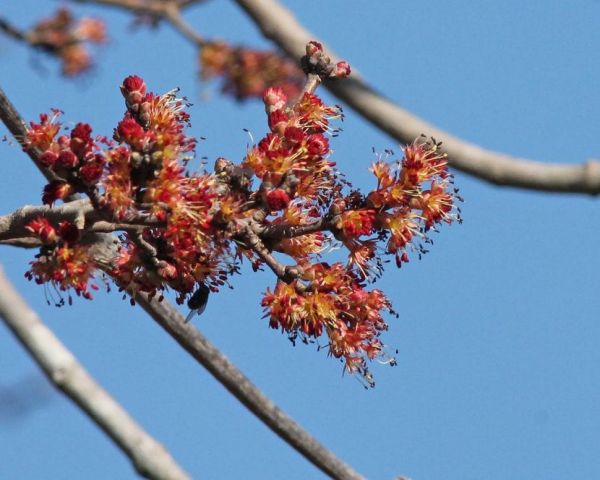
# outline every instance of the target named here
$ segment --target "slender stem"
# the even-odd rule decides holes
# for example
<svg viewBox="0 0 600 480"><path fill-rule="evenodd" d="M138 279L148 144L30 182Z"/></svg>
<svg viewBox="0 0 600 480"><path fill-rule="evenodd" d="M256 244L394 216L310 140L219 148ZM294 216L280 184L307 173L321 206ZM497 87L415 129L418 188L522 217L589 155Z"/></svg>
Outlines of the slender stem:
<svg viewBox="0 0 600 480"><path fill-rule="evenodd" d="M15 27L11 24L4 18L0 18L0 31L2 31L9 36L17 40L25 42L27 41L27 37L25 33Z"/></svg>
<svg viewBox="0 0 600 480"><path fill-rule="evenodd" d="M207 41L186 22L181 15L180 8L173 2L165 4L164 17L170 22L172 26L190 41L200 48L206 45Z"/></svg>

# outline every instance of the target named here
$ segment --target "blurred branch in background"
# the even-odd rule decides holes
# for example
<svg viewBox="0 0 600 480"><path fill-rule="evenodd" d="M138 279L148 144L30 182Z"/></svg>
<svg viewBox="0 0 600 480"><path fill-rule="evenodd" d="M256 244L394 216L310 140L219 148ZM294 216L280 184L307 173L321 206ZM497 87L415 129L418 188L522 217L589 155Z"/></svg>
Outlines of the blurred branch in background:
<svg viewBox="0 0 600 480"><path fill-rule="evenodd" d="M371 123L401 143L408 144L421 135L431 136L442 142L445 150L448 154L448 162L451 167L485 181L496 185L551 192L600 194L600 161L590 160L581 165L551 164L528 160L490 151L460 139L431 125L385 98L355 72L345 81L324 83L328 89ZM293 58L300 58L308 41L317 39L315 35L303 27L295 18L291 12L275 0L236 0L237 4L249 15L264 35ZM329 51L332 57L338 58L333 52Z"/></svg>
<svg viewBox="0 0 600 480"><path fill-rule="evenodd" d="M550 164L512 156L484 149L433 126L387 99L366 82L355 70L349 78L339 82L326 82L325 86L336 96L375 126L403 144L409 144L422 135L442 141L451 167L494 185L557 193L600 194L600 161L591 159L581 164ZM275 0L236 0L237 4L248 14L263 34L296 61L303 56L306 42L317 39L315 35L302 26L288 9ZM205 44L204 39L181 19L180 9L195 2L124 0L74 0L78 3L97 4L121 8L140 14L147 14L167 21L185 37L200 48ZM338 58L330 49L331 56Z"/></svg>
<svg viewBox="0 0 600 480"><path fill-rule="evenodd" d="M188 479L189 477L175 462L165 448L144 431L128 414L85 370L73 355L41 321L35 312L29 307L0 270L0 316L20 342L44 372L50 381L68 397L100 427L130 459L139 475L152 479Z"/></svg>

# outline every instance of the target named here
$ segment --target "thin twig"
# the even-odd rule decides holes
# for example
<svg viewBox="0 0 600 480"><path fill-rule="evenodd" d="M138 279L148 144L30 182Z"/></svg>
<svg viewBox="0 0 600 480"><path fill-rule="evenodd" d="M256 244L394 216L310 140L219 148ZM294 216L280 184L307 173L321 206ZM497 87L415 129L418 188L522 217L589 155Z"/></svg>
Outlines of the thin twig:
<svg viewBox="0 0 600 480"><path fill-rule="evenodd" d="M0 315L19 341L35 360L51 382L81 409L94 422L101 428L130 459L136 471L145 478L165 480L188 479L190 478L175 462L165 448L144 431L114 399L91 376L81 365L75 357L40 319L36 313L30 308L7 279L0 267Z"/></svg>
<svg viewBox="0 0 600 480"><path fill-rule="evenodd" d="M199 47L203 47L206 43L203 37L190 26L182 17L180 11L184 8L194 3L201 3L198 1L189 1L185 2L174 0L72 0L78 3L95 4L120 8L137 13L148 14L158 18L162 18L168 22L187 39Z"/></svg>
<svg viewBox="0 0 600 480"><path fill-rule="evenodd" d="M550 164L515 157L487 150L458 138L429 124L390 101L377 92L359 75L354 67L350 78L339 81L324 82L328 89L374 125L404 144L410 143L423 134L441 140L448 155L449 164L456 169L498 186L507 186L551 192L582 193L594 195L600 194L600 161L592 160L580 165ZM291 57L297 59L303 55L306 42L318 39L297 21L291 12L276 0L236 0L237 4L249 15L264 35L271 40ZM338 58L330 50L331 58Z"/></svg>
<svg viewBox="0 0 600 480"><path fill-rule="evenodd" d="M171 2L165 4L164 12L163 16L170 22L173 27L198 47L202 47L206 45L207 41L185 21L181 15L180 8L177 4Z"/></svg>
<svg viewBox="0 0 600 480"><path fill-rule="evenodd" d="M23 42L27 42L27 35L23 32L14 26L5 19L0 17L0 31L3 31L7 35L15 39Z"/></svg>
<svg viewBox="0 0 600 480"><path fill-rule="evenodd" d="M111 222L103 219L102 213L95 210L88 199L80 199L57 206L34 206L26 205L9 214L0 216L0 242L30 236L30 232L25 228L29 223L39 217L47 219L55 226L64 221L71 221L84 233L107 233L119 231L125 231L133 233L139 232L142 228L164 226L164 222L159 221L152 217L145 219L138 215L131 221Z"/></svg>

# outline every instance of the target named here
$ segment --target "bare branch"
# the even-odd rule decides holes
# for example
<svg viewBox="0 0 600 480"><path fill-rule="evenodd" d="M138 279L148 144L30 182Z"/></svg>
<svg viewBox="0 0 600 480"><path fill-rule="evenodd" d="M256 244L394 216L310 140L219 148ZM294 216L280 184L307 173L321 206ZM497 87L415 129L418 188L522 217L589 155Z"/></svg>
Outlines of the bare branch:
<svg viewBox="0 0 600 480"><path fill-rule="evenodd" d="M206 42L203 37L192 28L182 17L180 13L180 8L174 3L170 3L166 2L163 15L171 24L177 30L190 41L200 47L204 46Z"/></svg>
<svg viewBox="0 0 600 480"><path fill-rule="evenodd" d="M273 224L266 227L260 233L260 237L267 240L279 240L285 238L292 238L323 231L329 230L336 221L325 218L320 218L320 219L308 224L300 225L278 224Z"/></svg>
<svg viewBox="0 0 600 480"><path fill-rule="evenodd" d="M25 42L28 40L26 34L8 22L7 20L0 17L0 31L3 31L7 35L17 40Z"/></svg>
<svg viewBox="0 0 600 480"><path fill-rule="evenodd" d="M91 0L72 0L76 3L89 4L95 4L126 9L136 13L145 13L149 14L162 15L164 8L164 4L170 2L170 0Z"/></svg>
<svg viewBox="0 0 600 480"><path fill-rule="evenodd" d="M449 164L456 169L498 186L507 186L551 192L582 193L594 195L600 194L600 161L592 160L580 165L550 164L515 157L487 150L458 138L431 125L398 106L378 93L355 71L349 79L323 83L332 93L345 102L370 122L402 143L410 143L423 134L441 140L448 155ZM301 58L307 41L316 40L316 36L304 28L295 18L291 12L275 0L235 0L238 4L253 20L265 36L271 40L293 58ZM330 57L337 58L331 51Z"/></svg>
<svg viewBox="0 0 600 480"><path fill-rule="evenodd" d="M343 480L361 479L363 477L337 457L301 427L267 397L234 365L196 329L190 324L186 324L183 316L166 301L149 300L147 296L141 295L135 299L149 315L191 355L210 372L213 376L243 404L272 430L318 468L333 478Z"/></svg>
<svg viewBox="0 0 600 480"><path fill-rule="evenodd" d="M137 472L146 478L166 480L185 479L190 478L175 462L166 449L143 430L128 414L89 374L78 362L74 356L42 322L34 311L29 307L7 279L0 268L0 315L19 341L31 355L52 383L84 411L115 443L130 459Z"/></svg>
<svg viewBox="0 0 600 480"><path fill-rule="evenodd" d="M28 249L31 248L38 248L43 245L41 241L37 239L28 237L15 237L17 238L12 238L0 240L0 245L14 246L15 247Z"/></svg>

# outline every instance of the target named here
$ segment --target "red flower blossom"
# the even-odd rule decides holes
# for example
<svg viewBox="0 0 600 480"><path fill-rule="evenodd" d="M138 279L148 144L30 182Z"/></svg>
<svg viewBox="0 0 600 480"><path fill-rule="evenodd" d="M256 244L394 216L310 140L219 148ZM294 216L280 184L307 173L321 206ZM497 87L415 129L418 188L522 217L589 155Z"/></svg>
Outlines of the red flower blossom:
<svg viewBox="0 0 600 480"><path fill-rule="evenodd" d="M30 122L30 128L28 129L26 141L28 147L37 149L41 151L47 151L54 141L54 138L60 130L60 124L56 121L58 117L62 112L54 109L52 117L45 113L40 115L40 124Z"/></svg>
<svg viewBox="0 0 600 480"><path fill-rule="evenodd" d="M289 204L290 200L289 195L282 189L275 189L268 192L266 196L266 200L268 205L271 210L283 210Z"/></svg>
<svg viewBox="0 0 600 480"><path fill-rule="evenodd" d="M87 47L87 43L103 43L106 39L106 33L104 24L100 19L84 18L76 22L67 8L60 8L54 16L42 20L28 32L28 37L33 45L42 47L44 51L58 57L62 62L62 71L65 76L76 76L88 70L92 65L90 54Z"/></svg>
<svg viewBox="0 0 600 480"><path fill-rule="evenodd" d="M373 210L349 210L351 211L344 212L341 217L341 227L346 237L353 238L372 234L374 226L376 212Z"/></svg>
<svg viewBox="0 0 600 480"><path fill-rule="evenodd" d="M135 105L140 104L146 95L146 85L144 81L140 76L133 75L126 78L123 82L121 86L121 92L125 99L127 104L130 108Z"/></svg>

